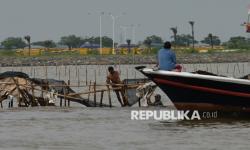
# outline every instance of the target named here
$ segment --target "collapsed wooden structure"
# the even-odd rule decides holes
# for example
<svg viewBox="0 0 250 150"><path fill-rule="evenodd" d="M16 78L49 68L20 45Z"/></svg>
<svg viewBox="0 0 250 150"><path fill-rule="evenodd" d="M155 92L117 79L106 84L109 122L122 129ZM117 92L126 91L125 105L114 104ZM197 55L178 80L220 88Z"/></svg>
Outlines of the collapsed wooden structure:
<svg viewBox="0 0 250 150"><path fill-rule="evenodd" d="M27 74L20 72L15 72L11 71L9 72L5 72L0 75L0 104L3 108L2 102L5 100L10 100L9 107L13 107L13 100L16 100L17 106L20 107L46 106L55 105L54 100L60 98L60 106L63 106L63 100L64 102L64 106L70 106L70 102L76 102L88 107L112 107L111 94L111 90L118 90L125 87L126 90L131 89L136 89L141 83L131 84L127 83L127 84L116 85L116 87L114 88L108 84L104 85L97 85L95 82L88 85L88 91L77 93L71 87L85 87L87 86L75 85L70 85L70 81L66 82L61 80L47 79L30 78ZM108 97L108 104L103 103L104 92L106 92ZM100 93L100 101L97 100L97 93ZM92 93L93 95L93 100L89 100ZM87 99L80 96L82 95L87 95ZM106 88L97 89L97 87L104 87Z"/></svg>

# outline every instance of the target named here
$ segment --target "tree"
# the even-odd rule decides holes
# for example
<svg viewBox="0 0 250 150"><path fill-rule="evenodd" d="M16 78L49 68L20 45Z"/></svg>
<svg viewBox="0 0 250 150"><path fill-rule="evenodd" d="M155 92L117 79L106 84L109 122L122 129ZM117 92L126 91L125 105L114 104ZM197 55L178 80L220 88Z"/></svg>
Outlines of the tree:
<svg viewBox="0 0 250 150"><path fill-rule="evenodd" d="M100 44L100 37L84 37L86 38L82 39L82 43L88 42L92 44ZM113 41L112 39L106 36L103 36L102 39L102 46L105 47L112 47Z"/></svg>
<svg viewBox="0 0 250 150"><path fill-rule="evenodd" d="M163 42L162 38L158 36L154 35L150 36L146 37L146 38L143 43L147 45L149 45L150 42L150 46L152 43L160 44L164 43Z"/></svg>
<svg viewBox="0 0 250 150"><path fill-rule="evenodd" d="M41 46L48 48L52 48L56 47L56 43L52 40L47 40L43 41L33 42L32 45L36 45Z"/></svg>
<svg viewBox="0 0 250 150"><path fill-rule="evenodd" d="M102 39L102 46L105 47L112 47L113 41L112 39L106 36L103 36ZM100 44L100 37L95 37L93 40L94 44Z"/></svg>
<svg viewBox="0 0 250 150"><path fill-rule="evenodd" d="M3 42L2 40L1 44L2 45L7 49L20 48L24 48L26 45L24 41L23 42L22 38L18 37L10 37L6 38Z"/></svg>
<svg viewBox="0 0 250 150"><path fill-rule="evenodd" d="M212 46L215 45L217 46L221 44L221 41L218 36L215 36L210 33L209 35L208 33L208 36L204 38L205 39L201 41L201 43L208 44Z"/></svg>
<svg viewBox="0 0 250 150"><path fill-rule="evenodd" d="M190 46L191 43L193 43L193 37L191 35L187 34L182 34L180 35L176 35L176 40L175 44L181 46ZM195 40L194 41L195 44L199 42ZM173 37L174 36L170 37L173 38Z"/></svg>
<svg viewBox="0 0 250 150"><path fill-rule="evenodd" d="M175 45L177 41L177 34L178 30L177 32L177 27L173 27L169 29L173 32L174 41Z"/></svg>
<svg viewBox="0 0 250 150"><path fill-rule="evenodd" d="M249 49L250 47L250 39L240 36L235 36L237 37L231 37L229 41L222 44L225 46L230 49Z"/></svg>
<svg viewBox="0 0 250 150"><path fill-rule="evenodd" d="M106 36L103 36L102 39L102 45L105 47L111 47L113 43L113 40L110 38Z"/></svg>
<svg viewBox="0 0 250 150"><path fill-rule="evenodd" d="M131 53L131 47L130 49L131 41L130 39L129 39L126 40L128 47L128 53Z"/></svg>
<svg viewBox="0 0 250 150"><path fill-rule="evenodd" d="M67 45L70 51L72 48L77 48L81 46L82 43L83 45L82 41L83 41L81 37L78 37L74 35L68 35L70 36L65 36L61 37L61 39L59 43L65 45Z"/></svg>
<svg viewBox="0 0 250 150"><path fill-rule="evenodd" d="M192 44L194 50L195 39L194 36L194 23L196 22L192 21L189 21L190 26L191 24L192 36Z"/></svg>

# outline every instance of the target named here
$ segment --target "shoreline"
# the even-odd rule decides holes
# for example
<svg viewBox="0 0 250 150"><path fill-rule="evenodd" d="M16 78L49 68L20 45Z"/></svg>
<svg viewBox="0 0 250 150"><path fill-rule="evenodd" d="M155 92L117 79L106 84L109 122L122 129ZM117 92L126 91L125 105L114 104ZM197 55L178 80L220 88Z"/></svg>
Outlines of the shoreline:
<svg viewBox="0 0 250 150"><path fill-rule="evenodd" d="M22 57L4 56L0 56L0 62L2 67L21 66L42 66L47 65L45 66L68 65L103 65L126 64L156 64L157 60L156 59L156 55L99 55L89 55L83 56L78 55L74 56L51 56L29 57ZM177 59L177 63L184 64L210 63L233 63L246 62L250 62L250 52L244 52L230 53L232 52L224 53L177 53L176 55Z"/></svg>

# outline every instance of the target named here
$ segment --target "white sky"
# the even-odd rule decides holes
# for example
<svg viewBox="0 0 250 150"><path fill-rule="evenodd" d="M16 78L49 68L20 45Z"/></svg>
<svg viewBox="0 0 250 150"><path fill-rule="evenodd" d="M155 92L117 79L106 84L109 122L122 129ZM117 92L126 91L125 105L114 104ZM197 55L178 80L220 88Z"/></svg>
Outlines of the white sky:
<svg viewBox="0 0 250 150"><path fill-rule="evenodd" d="M140 27L136 28L136 41L141 41L147 36L155 34L160 36L165 40L169 40L172 34L169 28L176 26L178 27L178 34L186 34L191 32L191 28L187 21L191 20L195 20L195 35L197 40L201 40L210 32L220 37L223 41L227 40L232 36L247 36L244 28L240 25L247 20L247 8L250 0L0 0L0 40L10 36L18 36L31 35L32 41L44 40L49 39L57 41L63 36L71 34L75 34L79 36L99 36L99 16L102 11L106 13L103 17L103 27L102 25L103 34L112 37L112 18L108 15L109 11L115 15L119 15L125 12L125 15L117 19L115 32L117 43L120 39L122 30L118 27L122 25L140 24ZM132 33L131 28L127 30L127 38L132 38Z"/></svg>

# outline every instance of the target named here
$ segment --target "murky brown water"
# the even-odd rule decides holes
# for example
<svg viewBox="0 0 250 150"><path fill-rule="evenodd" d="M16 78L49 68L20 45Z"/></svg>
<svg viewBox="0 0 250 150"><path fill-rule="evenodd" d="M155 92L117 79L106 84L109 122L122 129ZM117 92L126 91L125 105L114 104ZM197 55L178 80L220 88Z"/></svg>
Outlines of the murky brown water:
<svg viewBox="0 0 250 150"><path fill-rule="evenodd" d="M44 150L48 149L57 150L67 149L92 150L110 149L117 150L123 150L132 149L145 150L149 149L158 150L166 149L205 150L234 150L238 149L247 150L250 148L250 121L244 120L221 119L201 121L189 121L173 122L169 123L156 121L134 121L130 120L130 111L137 108L98 108L89 108L83 107L78 104L72 104L70 108L50 107L40 108L36 107L32 108L17 108L0 110L0 149L6 150L11 149L36 150ZM228 70L228 64L219 64L184 65L187 71L191 71L199 69L207 70L225 75L236 76L240 76L250 73L250 68L249 63L236 65L231 63ZM94 80L94 73L97 77L97 82L101 83L105 80L107 66L87 66L88 70L88 80ZM44 67L36 67L36 74L34 75L32 68L26 67L20 68L1 68L1 72L9 70L23 71L34 77L44 77ZM142 77L139 73L134 70L134 66L128 65L120 66L122 78ZM49 78L54 78L59 79L59 68L55 74L55 67L48 67L48 74ZM71 66L71 83L75 85L78 81L75 66ZM68 80L68 65L67 68L60 67L60 79ZM78 66L81 78L84 84L85 76L86 66ZM115 99L114 105L119 106ZM76 87L75 90L83 90Z"/></svg>
<svg viewBox="0 0 250 150"><path fill-rule="evenodd" d="M59 150L66 149L84 149L91 150L112 149L117 150L132 149L143 150L152 149L156 150L169 149L201 150L235 150L237 149L248 150L250 146L250 122L246 121L227 120L207 121L191 121L164 123L157 121L134 121L130 120L130 109L126 108L125 109L115 108L111 109L97 108L52 108L30 108L26 110L20 109L0 112L1 123L0 121L0 149L20 149L27 150L32 149L37 149L41 150L46 149Z"/></svg>

